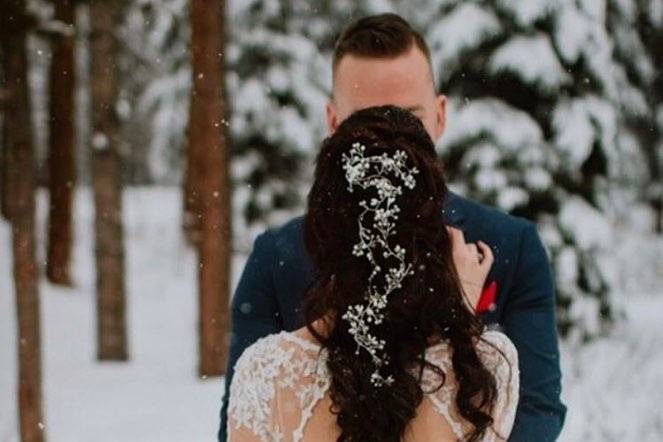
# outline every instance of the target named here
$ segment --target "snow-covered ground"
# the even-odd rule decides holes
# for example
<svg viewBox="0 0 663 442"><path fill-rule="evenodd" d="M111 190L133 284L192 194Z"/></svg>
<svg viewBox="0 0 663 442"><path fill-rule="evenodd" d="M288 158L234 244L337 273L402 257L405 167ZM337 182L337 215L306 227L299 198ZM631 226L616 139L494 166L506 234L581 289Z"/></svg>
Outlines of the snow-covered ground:
<svg viewBox="0 0 663 442"><path fill-rule="evenodd" d="M627 311L629 319L612 332L610 338L602 339L580 349L563 348L564 401L569 408L568 416L562 440L566 442L594 441L611 442L659 442L663 440L663 363L663 296L636 296L628 300Z"/></svg>
<svg viewBox="0 0 663 442"><path fill-rule="evenodd" d="M61 289L42 281L41 292L45 427L50 442L85 442L210 441L215 439L222 388L222 379L198 379L196 373L197 357L196 332L197 328L194 256L180 237L179 194L173 189L133 189L125 194L125 210L127 255L128 315L131 360L127 363L99 363L95 361L94 273L92 241L92 210L88 191L79 192L76 206L75 289ZM562 440L566 442L663 441L663 415L660 401L663 393L663 294L648 288L648 293L630 292L625 302L628 319L609 337L580 348L563 347L564 396L569 412ZM0 393L0 442L18 442L16 400L16 330L9 225L0 221ZM45 193L39 197L39 253L43 260L43 224L45 220ZM239 253L234 262L235 283L246 257ZM653 247L663 250L661 239Z"/></svg>

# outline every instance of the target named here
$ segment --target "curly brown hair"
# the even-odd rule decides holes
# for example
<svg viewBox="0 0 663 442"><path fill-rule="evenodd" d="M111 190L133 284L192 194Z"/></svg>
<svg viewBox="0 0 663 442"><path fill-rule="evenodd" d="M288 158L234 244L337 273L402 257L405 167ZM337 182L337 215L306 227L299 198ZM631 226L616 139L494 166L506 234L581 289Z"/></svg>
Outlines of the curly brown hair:
<svg viewBox="0 0 663 442"><path fill-rule="evenodd" d="M439 389L445 383L445 372L425 358L425 351L433 339L446 339L453 348L452 364L459 386L455 400L458 411L473 427L465 441L478 441L493 422L491 414L496 398L496 380L477 355L475 344L482 331L481 321L465 307L461 285L453 262L451 240L443 221L443 205L448 193L444 178L443 164L436 154L433 143L419 119L406 110L393 106L384 106L360 110L345 119L332 136L325 139L316 161L314 183L308 196L308 208L304 223L305 245L315 264L316 279L304 298L304 317L308 329L328 352L327 364L331 374L331 412L336 414L341 433L338 441L400 441L407 425L425 396L420 382L425 368L432 369L440 378ZM375 366L368 352L355 353L357 347L347 322L340 318L350 305L363 302L371 267L368 261L352 254L353 246L358 240L357 219L361 210L359 202L371 198L363 188L348 192L341 156L356 142L366 145L366 156L404 150L408 156L407 165L419 169L414 190L407 190L396 199L400 209L394 241L406 250L407 260L413 264L414 275L406 277L401 288L391 294L385 312L385 321L379 325L371 324L373 335L386 341L384 351L389 359L388 372L395 380L389 387L374 387L369 380ZM312 325L317 320L322 320L327 330L324 334ZM390 265L378 256L378 264L385 269Z"/></svg>

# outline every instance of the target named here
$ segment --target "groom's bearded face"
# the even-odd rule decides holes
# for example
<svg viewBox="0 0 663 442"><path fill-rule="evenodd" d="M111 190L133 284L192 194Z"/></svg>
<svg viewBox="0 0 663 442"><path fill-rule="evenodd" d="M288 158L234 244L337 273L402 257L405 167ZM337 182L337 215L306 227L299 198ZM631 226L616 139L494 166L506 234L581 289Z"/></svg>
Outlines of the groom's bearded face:
<svg viewBox="0 0 663 442"><path fill-rule="evenodd" d="M334 132L340 123L355 111L369 107L385 105L395 105L409 110L421 120L430 136L435 141L441 137L444 131L446 119L446 97L442 95L436 96L432 71L429 61L420 49L414 45L407 53L394 58L371 58L346 55L339 62L334 73L334 86L332 99L327 106L327 116L329 131Z"/></svg>

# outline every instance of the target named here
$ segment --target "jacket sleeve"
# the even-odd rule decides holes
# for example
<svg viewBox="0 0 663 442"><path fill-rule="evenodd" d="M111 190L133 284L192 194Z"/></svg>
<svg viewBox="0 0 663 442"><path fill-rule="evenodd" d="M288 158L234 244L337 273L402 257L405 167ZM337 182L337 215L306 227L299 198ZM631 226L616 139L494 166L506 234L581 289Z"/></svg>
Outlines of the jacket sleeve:
<svg viewBox="0 0 663 442"><path fill-rule="evenodd" d="M560 432L565 419L566 408L560 400L561 388L561 373L555 314L556 305L553 279L547 255L535 226L532 222L527 221L521 237L517 267L514 276L514 285L506 303L502 321L505 331L514 344L518 351L520 375L520 399L513 429L509 438L509 442L525 442L530 441L543 442L556 440Z"/></svg>
<svg viewBox="0 0 663 442"><path fill-rule="evenodd" d="M248 258L234 294L231 305L231 335L229 356L225 379L225 385L220 414L220 425L217 437L219 442L227 442L227 416L230 386L233 377L235 364L245 349L261 337L281 331L283 327L281 323L273 280L273 266L275 255L273 236L267 231L258 236L255 240L252 252Z"/></svg>

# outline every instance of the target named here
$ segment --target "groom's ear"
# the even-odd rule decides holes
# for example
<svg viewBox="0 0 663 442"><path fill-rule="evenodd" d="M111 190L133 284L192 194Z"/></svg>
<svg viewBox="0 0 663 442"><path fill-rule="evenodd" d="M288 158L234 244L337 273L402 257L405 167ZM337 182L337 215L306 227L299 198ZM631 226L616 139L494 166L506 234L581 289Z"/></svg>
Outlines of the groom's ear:
<svg viewBox="0 0 663 442"><path fill-rule="evenodd" d="M330 135L334 133L338 126L338 115L333 101L329 101L326 105L326 112L328 131Z"/></svg>
<svg viewBox="0 0 663 442"><path fill-rule="evenodd" d="M436 122L435 141L439 140L442 136L446 128L446 95L438 95L435 100Z"/></svg>

